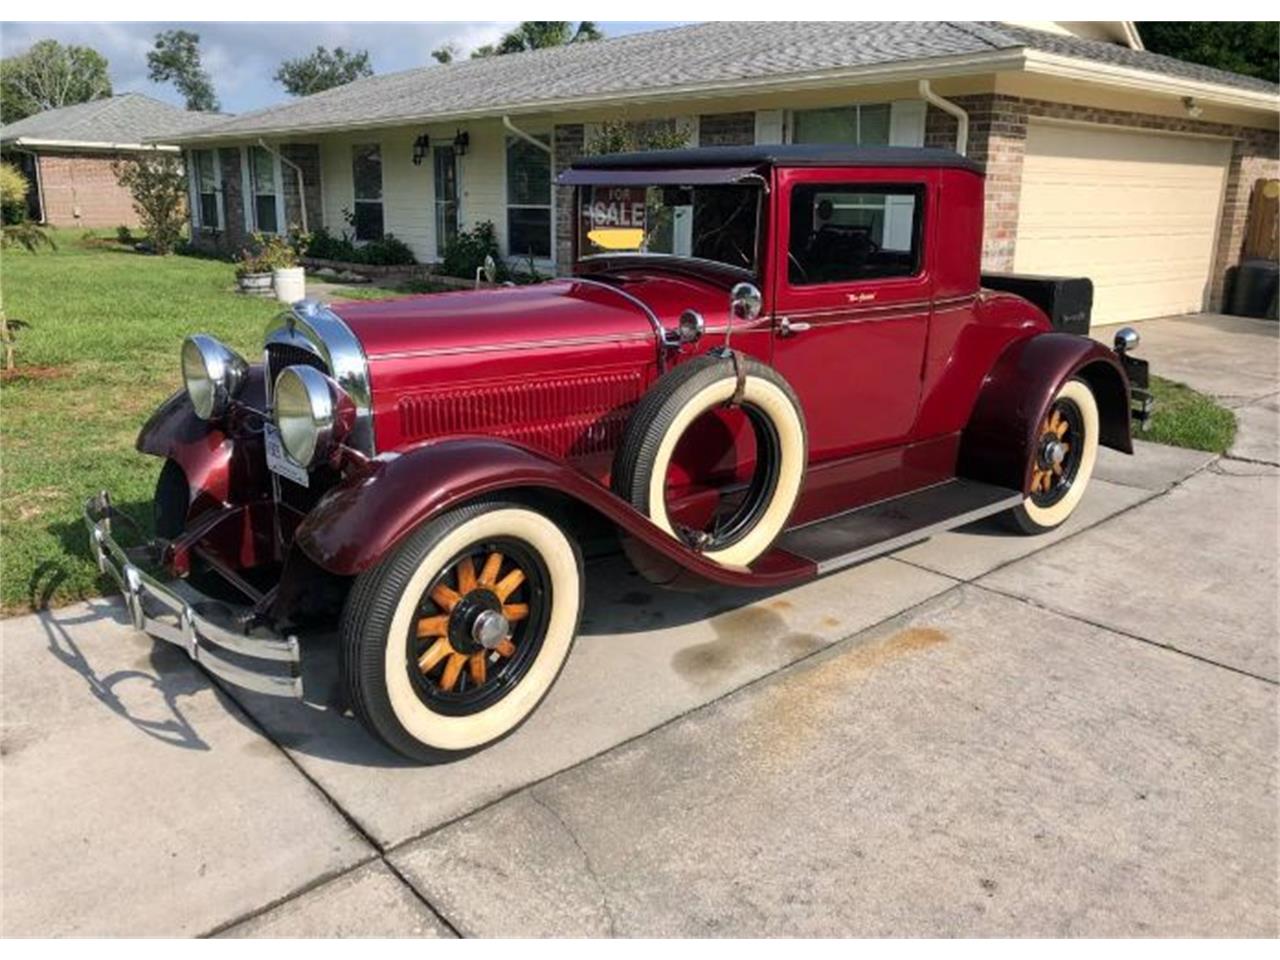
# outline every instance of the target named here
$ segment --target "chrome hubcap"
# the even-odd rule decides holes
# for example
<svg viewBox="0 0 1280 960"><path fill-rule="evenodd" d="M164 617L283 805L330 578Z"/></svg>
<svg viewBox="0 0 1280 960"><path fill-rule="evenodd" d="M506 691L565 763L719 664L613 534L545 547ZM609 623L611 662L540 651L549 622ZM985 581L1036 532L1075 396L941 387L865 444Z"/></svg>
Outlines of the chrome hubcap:
<svg viewBox="0 0 1280 960"><path fill-rule="evenodd" d="M486 610L477 616L472 626L472 639L479 645L487 650L495 649L511 632L511 626L506 617L496 611Z"/></svg>

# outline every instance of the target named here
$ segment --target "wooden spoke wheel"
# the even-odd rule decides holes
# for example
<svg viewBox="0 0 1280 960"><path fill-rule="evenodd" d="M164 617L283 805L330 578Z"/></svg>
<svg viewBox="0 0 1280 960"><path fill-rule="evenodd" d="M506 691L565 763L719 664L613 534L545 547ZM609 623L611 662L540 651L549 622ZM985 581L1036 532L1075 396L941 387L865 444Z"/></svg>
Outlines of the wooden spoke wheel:
<svg viewBox="0 0 1280 960"><path fill-rule="evenodd" d="M425 522L375 566L359 575L348 597L341 624L344 683L354 712L369 730L394 749L415 760L434 763L459 758L502 739L524 722L551 688L569 656L582 608L582 560L577 546L549 517L520 503L485 501L460 507Z"/></svg>
<svg viewBox="0 0 1280 960"><path fill-rule="evenodd" d="M449 713L481 710L515 683L535 655L546 598L546 575L539 560L522 544L507 539L474 545L448 565L423 594L408 646L410 670L420 693L436 708ZM534 630L525 629L532 617Z"/></svg>
<svg viewBox="0 0 1280 960"><path fill-rule="evenodd" d="M1052 400L1032 439L1026 496L1022 504L1012 509L1008 515L1015 529L1026 534L1036 534L1055 528L1068 518L1082 499L1096 461L1099 439L1099 413L1095 398L1087 384L1082 380L1072 379L1063 384Z"/></svg>
<svg viewBox="0 0 1280 960"><path fill-rule="evenodd" d="M1069 490L1077 475L1081 462L1084 437L1083 415L1078 405L1072 399L1062 398L1054 402L1040 427L1032 469L1030 495L1037 506L1048 507L1062 500Z"/></svg>

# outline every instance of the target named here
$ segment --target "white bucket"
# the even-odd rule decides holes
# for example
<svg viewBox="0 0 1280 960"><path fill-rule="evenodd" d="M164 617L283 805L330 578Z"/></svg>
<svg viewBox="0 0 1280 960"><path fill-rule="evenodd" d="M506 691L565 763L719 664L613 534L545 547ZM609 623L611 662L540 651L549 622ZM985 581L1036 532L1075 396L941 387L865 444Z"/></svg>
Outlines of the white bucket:
<svg viewBox="0 0 1280 960"><path fill-rule="evenodd" d="M303 267L294 267L273 270L273 281L276 299L284 303L293 303L305 297L305 272Z"/></svg>

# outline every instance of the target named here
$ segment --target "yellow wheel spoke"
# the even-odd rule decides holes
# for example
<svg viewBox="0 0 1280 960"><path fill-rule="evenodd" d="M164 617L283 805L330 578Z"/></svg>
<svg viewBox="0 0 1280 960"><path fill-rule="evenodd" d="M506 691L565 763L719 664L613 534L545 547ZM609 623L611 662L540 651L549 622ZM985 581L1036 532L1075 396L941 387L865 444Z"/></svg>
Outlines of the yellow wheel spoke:
<svg viewBox="0 0 1280 960"><path fill-rule="evenodd" d="M529 609L527 604L519 603L514 604L507 604L503 606L502 613L508 622L514 623L524 619L528 616Z"/></svg>
<svg viewBox="0 0 1280 960"><path fill-rule="evenodd" d="M525 581L525 575L520 568L514 569L500 582L495 585L494 590L500 600L505 601L509 595L517 589Z"/></svg>
<svg viewBox="0 0 1280 960"><path fill-rule="evenodd" d="M430 597L438 606L447 611L451 611L460 599L459 594L451 588L443 584L438 584L431 592Z"/></svg>
<svg viewBox="0 0 1280 960"><path fill-rule="evenodd" d="M482 652L471 656L468 661L469 671L472 681L478 686L484 684L486 677L486 653Z"/></svg>
<svg viewBox="0 0 1280 960"><path fill-rule="evenodd" d="M417 627L417 637L421 639L426 638L447 636L449 617L447 614L423 618L419 620Z"/></svg>
<svg viewBox="0 0 1280 960"><path fill-rule="evenodd" d="M469 556L462 559L458 565L458 592L464 595L475 589L477 580L475 568L473 560Z"/></svg>
<svg viewBox="0 0 1280 960"><path fill-rule="evenodd" d="M453 653L447 662L440 681L440 688L446 691L452 691L468 658L462 654Z"/></svg>
<svg viewBox="0 0 1280 960"><path fill-rule="evenodd" d="M450 644L446 639L440 638L421 655L418 661L419 669L424 673L430 672L440 661L453 652Z"/></svg>
<svg viewBox="0 0 1280 960"><path fill-rule="evenodd" d="M1065 419L1060 421L1055 430L1055 435L1060 439L1064 436L1068 428L1068 424Z"/></svg>
<svg viewBox="0 0 1280 960"><path fill-rule="evenodd" d="M479 577L480 584L490 588L495 585L500 571L503 559L502 553L494 552L487 558Z"/></svg>
<svg viewBox="0 0 1280 960"><path fill-rule="evenodd" d="M510 657L515 653L516 649L514 644L508 639L503 639L494 649L503 657Z"/></svg>

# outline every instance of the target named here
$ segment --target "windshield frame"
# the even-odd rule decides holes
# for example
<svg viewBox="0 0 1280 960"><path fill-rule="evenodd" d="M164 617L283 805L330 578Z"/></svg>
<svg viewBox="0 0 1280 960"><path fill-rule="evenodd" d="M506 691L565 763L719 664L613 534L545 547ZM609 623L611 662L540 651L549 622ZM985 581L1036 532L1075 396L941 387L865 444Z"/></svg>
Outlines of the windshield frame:
<svg viewBox="0 0 1280 960"><path fill-rule="evenodd" d="M573 185L572 207L574 216L573 241L574 262L593 267L625 266L651 264L698 267L747 279L758 280L763 274L766 251L765 222L765 202L770 192L769 179L758 173L751 173L723 186L755 186L754 246L752 267L748 267L717 260L682 254L625 250L583 254L582 207L584 196L581 191L585 185L593 189L611 187L645 188L669 186L681 186L689 190L704 189L718 184L675 184L659 182L644 183L624 182L615 184L599 183Z"/></svg>

